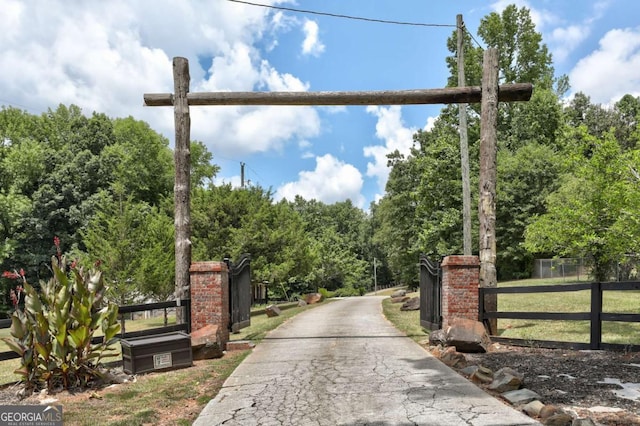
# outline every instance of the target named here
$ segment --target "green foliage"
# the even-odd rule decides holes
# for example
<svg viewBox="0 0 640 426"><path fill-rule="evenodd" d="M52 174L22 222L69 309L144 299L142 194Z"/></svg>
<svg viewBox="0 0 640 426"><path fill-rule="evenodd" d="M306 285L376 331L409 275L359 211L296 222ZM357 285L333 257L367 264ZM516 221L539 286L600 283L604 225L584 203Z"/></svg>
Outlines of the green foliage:
<svg viewBox="0 0 640 426"><path fill-rule="evenodd" d="M116 341L116 334L121 330L117 320L117 305L105 302L103 298L106 290L100 271L79 269L74 262L68 270L65 258L58 253L52 260L53 278L46 283L41 283L41 291L36 291L26 280L23 274L16 274L22 282L25 300L23 309L16 304L12 317L11 338L2 338L9 347L21 356L21 367L14 372L22 376L28 390L84 387L101 377L99 368L102 359L115 349L111 347ZM101 332L104 337L103 342L93 344L92 339L97 332Z"/></svg>
<svg viewBox="0 0 640 426"><path fill-rule="evenodd" d="M332 291L327 290L326 288L320 287L317 291L322 297L321 301L322 300L325 300L331 298L335 296L335 293Z"/></svg>
<svg viewBox="0 0 640 426"><path fill-rule="evenodd" d="M635 241L640 234L637 217L640 188L633 178L627 158L622 152L618 143L610 132L602 140L587 134L587 128L583 126L570 132L568 145L574 148L567 162L567 172L563 175L559 189L547 198L547 212L539 216L527 227L525 246L533 252L550 252L562 255L585 257L591 261L593 277L598 280L607 280L612 267L623 258L630 248L638 249Z"/></svg>
<svg viewBox="0 0 640 426"><path fill-rule="evenodd" d="M88 261L97 259L101 261L105 279L109 284L108 297L121 305L129 304L141 297L152 297L158 300L166 300L174 291L174 273L173 226L172 219L157 208L149 206L146 202L135 202L131 196L124 197L123 188L115 188L115 199L103 192L100 206L83 235L83 241L88 253L74 252L80 257Z"/></svg>

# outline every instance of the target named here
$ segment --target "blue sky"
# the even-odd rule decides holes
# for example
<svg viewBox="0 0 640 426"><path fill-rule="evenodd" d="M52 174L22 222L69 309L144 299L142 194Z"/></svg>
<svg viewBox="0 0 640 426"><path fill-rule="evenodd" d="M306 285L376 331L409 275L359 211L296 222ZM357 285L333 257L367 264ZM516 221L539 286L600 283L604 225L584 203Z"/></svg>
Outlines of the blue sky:
<svg viewBox="0 0 640 426"><path fill-rule="evenodd" d="M61 103L79 105L87 115L97 110L113 117L131 116L146 121L173 142L173 109L142 107L142 94L173 91L171 58L182 55L190 60L191 91L268 90L366 90L438 88L446 85L446 39L455 28L401 26L289 12L219 0L197 1L124 1L95 2L41 1L0 0L0 105L10 105L38 114ZM240 162L246 163L246 180L273 190L276 198L293 198L296 194L330 203L348 198L363 209L383 194L388 172L385 155L392 150L408 151L414 131L426 127L439 112L440 106L370 107L192 107L192 138L204 142L221 168L217 181L239 184ZM543 0L496 1L352 0L302 0L294 1L254 0L258 3L387 20L454 25L457 13L463 14L466 27L475 35L481 18L512 3L530 8L537 27L552 52L557 75L569 74L573 92L582 91L599 103L612 103L626 93L640 96L640 3L635 0L585 0L578 2Z"/></svg>

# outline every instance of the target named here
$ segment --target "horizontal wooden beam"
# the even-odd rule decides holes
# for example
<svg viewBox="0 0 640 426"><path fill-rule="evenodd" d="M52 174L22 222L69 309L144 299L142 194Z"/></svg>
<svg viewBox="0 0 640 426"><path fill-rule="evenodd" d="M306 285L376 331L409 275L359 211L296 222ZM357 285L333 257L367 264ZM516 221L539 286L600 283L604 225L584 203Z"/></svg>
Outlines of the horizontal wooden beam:
<svg viewBox="0 0 640 426"><path fill-rule="evenodd" d="M439 89L426 89L387 91L314 92L204 92L188 93L187 97L189 106L226 105L275 105L308 106L367 105L394 105L429 104L480 103L482 91L480 86L470 86ZM531 98L533 87L531 83L519 83L517 84L508 84L500 86L498 100L502 102L527 101ZM157 93L155 94L144 94L144 106L173 106L173 93Z"/></svg>

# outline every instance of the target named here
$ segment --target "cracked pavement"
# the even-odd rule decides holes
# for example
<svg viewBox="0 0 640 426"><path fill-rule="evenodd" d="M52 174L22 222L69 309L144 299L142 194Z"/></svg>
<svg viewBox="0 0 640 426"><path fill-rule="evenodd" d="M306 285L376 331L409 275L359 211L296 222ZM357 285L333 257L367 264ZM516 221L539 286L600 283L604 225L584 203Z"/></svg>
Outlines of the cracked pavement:
<svg viewBox="0 0 640 426"><path fill-rule="evenodd" d="M219 393L203 410L194 425L240 425L244 426L293 425L474 425L534 425L539 423L494 398L454 372L392 326L382 315L381 295L341 299L299 314L269 334L227 379Z"/></svg>

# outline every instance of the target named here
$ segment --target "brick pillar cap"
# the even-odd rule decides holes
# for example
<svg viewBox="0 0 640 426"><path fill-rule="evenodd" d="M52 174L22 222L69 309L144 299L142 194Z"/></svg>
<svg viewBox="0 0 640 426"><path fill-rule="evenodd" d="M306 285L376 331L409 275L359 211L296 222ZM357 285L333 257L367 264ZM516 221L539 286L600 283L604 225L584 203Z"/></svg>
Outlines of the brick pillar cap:
<svg viewBox="0 0 640 426"><path fill-rule="evenodd" d="M453 256L446 256L442 262L441 266L479 266L479 260L478 256L451 255Z"/></svg>
<svg viewBox="0 0 640 426"><path fill-rule="evenodd" d="M219 272L228 270L227 266L225 262L215 261L205 261L201 262L195 262L191 263L190 268L190 272Z"/></svg>

